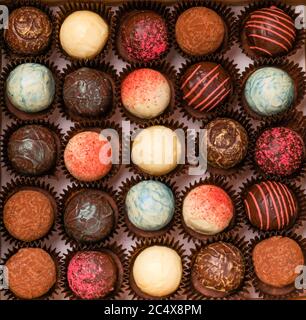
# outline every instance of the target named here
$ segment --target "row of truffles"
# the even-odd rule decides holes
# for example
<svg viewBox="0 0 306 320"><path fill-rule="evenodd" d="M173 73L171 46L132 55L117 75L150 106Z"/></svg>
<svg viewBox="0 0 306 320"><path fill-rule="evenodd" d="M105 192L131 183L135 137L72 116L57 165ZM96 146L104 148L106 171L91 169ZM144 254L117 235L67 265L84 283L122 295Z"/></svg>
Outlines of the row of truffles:
<svg viewBox="0 0 306 320"><path fill-rule="evenodd" d="M169 30L163 16L159 13L152 10L133 10L125 13L121 17L115 43L120 56L130 63L139 62L148 62L160 59L169 48ZM283 10L275 6L271 6L251 12L246 18L242 27L242 43L256 57L275 57L285 55L291 51L295 43L297 34L293 19ZM191 56L201 56L218 52L222 46L226 44L230 26L217 12L209 8L199 6L189 8L178 15L174 25L176 43L183 52ZM85 10L71 12L62 22L59 33L59 41L62 48L68 56L77 59L91 59L100 54L110 37L111 27L106 19L97 13ZM9 28L5 30L4 37L6 43L13 52L25 55L36 55L42 53L48 46L51 40L52 28L50 17L40 9L32 7L20 7L11 13L9 19Z"/></svg>
<svg viewBox="0 0 306 320"><path fill-rule="evenodd" d="M202 244L191 258L191 268L187 278L190 284L187 288L189 294L200 293L203 297L220 298L238 294L243 288L248 275L248 258L246 250L238 247L235 243L221 241L208 244ZM175 294L183 280L183 271L184 267L183 258L176 249L163 245L154 245L148 247L144 247L132 254L129 267L129 284L135 293L142 298L164 298ZM67 259L64 273L65 280L68 284L64 290L67 295L69 290L74 297L81 299L92 299L107 298L116 293L122 284L120 280L123 271L121 263L117 256L109 250L101 250L97 251L86 250L82 251L74 251ZM275 236L260 241L252 248L251 259L258 285L257 290L275 296L294 291L295 272L297 267L303 265L305 261L302 249L298 242L288 237ZM10 276L9 288L12 293L19 298L26 299L38 298L51 292L58 279L58 262L46 251L39 248L23 248L9 258L6 263Z"/></svg>

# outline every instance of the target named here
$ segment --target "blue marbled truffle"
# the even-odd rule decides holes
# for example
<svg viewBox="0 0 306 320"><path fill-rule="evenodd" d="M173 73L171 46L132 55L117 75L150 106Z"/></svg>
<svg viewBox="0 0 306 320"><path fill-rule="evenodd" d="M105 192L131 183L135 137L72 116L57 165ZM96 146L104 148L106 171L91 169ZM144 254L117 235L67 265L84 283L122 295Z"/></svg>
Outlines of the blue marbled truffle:
<svg viewBox="0 0 306 320"><path fill-rule="evenodd" d="M149 231L156 231L165 227L171 220L174 214L175 204L174 197L171 189L164 184L157 181L149 180L140 182L132 187L127 194L125 203L129 220L133 225L142 230Z"/></svg>
<svg viewBox="0 0 306 320"><path fill-rule="evenodd" d="M248 105L254 112L260 115L265 116L275 115L285 111L292 105L295 95L295 86L293 80L288 73L281 69L274 67L264 67L257 70L250 75L246 82L244 92L245 98Z"/></svg>
<svg viewBox="0 0 306 320"><path fill-rule="evenodd" d="M6 83L6 94L11 103L18 109L24 112L30 113L34 113L42 111L48 108L51 104L54 98L55 90L55 81L51 71L46 67L40 64L34 63L25 63L18 66L10 73Z"/></svg>

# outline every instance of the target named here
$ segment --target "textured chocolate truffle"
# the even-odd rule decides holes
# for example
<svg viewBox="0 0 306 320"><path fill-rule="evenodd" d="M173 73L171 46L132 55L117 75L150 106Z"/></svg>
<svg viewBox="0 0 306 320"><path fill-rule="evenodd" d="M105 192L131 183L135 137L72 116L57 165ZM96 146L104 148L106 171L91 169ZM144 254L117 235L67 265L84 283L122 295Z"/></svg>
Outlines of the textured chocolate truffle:
<svg viewBox="0 0 306 320"><path fill-rule="evenodd" d="M184 52L191 55L198 56L213 53L220 47L224 39L225 33L225 25L221 17L214 11L208 8L202 7L193 7L183 12L180 16L179 16L175 26L175 32L177 43Z"/></svg>
<svg viewBox="0 0 306 320"><path fill-rule="evenodd" d="M238 289L244 279L245 267L243 256L239 249L230 243L221 242L217 242L200 249L196 256L191 273L193 284L198 291L207 296L207 289L222 293L229 294L234 290Z"/></svg>
<svg viewBox="0 0 306 320"><path fill-rule="evenodd" d="M15 193L11 196L8 199L5 203L3 213L3 221L6 228L11 235L17 239L24 241L33 241L38 239L47 234L53 224L55 214L53 205L49 197L37 189L33 190L22 190Z"/></svg>
<svg viewBox="0 0 306 320"><path fill-rule="evenodd" d="M103 192L98 190L82 190L71 196L65 206L64 221L65 228L68 235L78 241L83 242L93 242L101 240L110 234L114 226L115 219L114 214L114 203L110 203L110 196Z"/></svg>
<svg viewBox="0 0 306 320"><path fill-rule="evenodd" d="M287 237L275 236L258 243L253 250L252 257L256 275L264 283L273 287L281 288L294 283L297 276L296 269L299 266L304 265L305 262L303 253L298 243Z"/></svg>
<svg viewBox="0 0 306 320"><path fill-rule="evenodd" d="M223 68L220 64L209 62L200 62L189 67L181 79L181 88L183 95L183 99L186 103L188 108L195 110L200 113L203 112L207 112L212 110L224 102L231 93L232 91L232 81L230 75Z"/></svg>
<svg viewBox="0 0 306 320"><path fill-rule="evenodd" d="M292 49L296 36L296 31L293 19L282 10L273 5L268 8L262 8L251 13L247 19L244 27L244 31L248 48L257 56L275 57L286 54Z"/></svg>
<svg viewBox="0 0 306 320"><path fill-rule="evenodd" d="M55 166L57 155L57 147L54 135L49 129L39 125L27 125L18 129L10 136L8 144L8 157L11 164L15 170L22 174L30 176L36 176L44 174L51 170Z"/></svg>
<svg viewBox="0 0 306 320"><path fill-rule="evenodd" d="M122 19L117 38L117 47L120 54L129 62L148 62L159 58L168 48L168 36L166 23L161 16L153 11L146 10L144 11L134 11L126 14Z"/></svg>
<svg viewBox="0 0 306 320"><path fill-rule="evenodd" d="M214 167L225 169L232 168L244 159L246 155L248 147L248 136L246 130L237 121L227 118L220 118L210 122L206 127L207 133L207 160L210 165ZM203 157L204 155L203 151L202 153Z"/></svg>
<svg viewBox="0 0 306 320"><path fill-rule="evenodd" d="M55 285L57 278L57 272L55 263L53 259L46 251L39 248L23 248L11 257L9 259L5 265L8 269L9 277L9 288L18 298L25 299L33 299L38 298L48 293L48 291Z"/></svg>
<svg viewBox="0 0 306 320"><path fill-rule="evenodd" d="M16 9L9 15L8 28L4 32L4 39L10 49L15 53L27 55L37 55L46 49L50 42L52 31L52 25L48 16L43 12L37 8L33 7L23 7Z"/></svg>
<svg viewBox="0 0 306 320"><path fill-rule="evenodd" d="M104 115L111 108L113 93L112 84L108 75L101 71L83 67L67 75L65 78L63 90L63 97L66 108L73 114L83 117L96 117Z"/></svg>
<svg viewBox="0 0 306 320"><path fill-rule="evenodd" d="M118 271L115 263L110 255L106 253L97 251L84 251L82 252L77 252L72 258L69 263L67 273L67 277L70 288L74 293L82 299L97 299L105 297L114 290L117 279L117 275Z"/></svg>
<svg viewBox="0 0 306 320"><path fill-rule="evenodd" d="M296 198L293 192L287 186L282 183L271 181L267 181L252 185L247 192L244 202L247 215L252 225L262 230L270 231L271 230L280 230L292 225L297 217L298 210L298 206Z"/></svg>

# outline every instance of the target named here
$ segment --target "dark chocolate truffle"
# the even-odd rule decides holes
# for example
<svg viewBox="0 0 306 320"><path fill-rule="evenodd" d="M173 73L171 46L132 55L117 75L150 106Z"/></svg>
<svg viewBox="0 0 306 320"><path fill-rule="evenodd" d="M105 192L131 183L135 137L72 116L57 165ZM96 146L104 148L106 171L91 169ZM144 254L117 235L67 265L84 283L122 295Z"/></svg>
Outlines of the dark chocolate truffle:
<svg viewBox="0 0 306 320"><path fill-rule="evenodd" d="M168 48L168 36L166 23L160 15L152 11L146 10L144 11L134 11L126 14L122 19L119 29L117 40L117 47L120 54L125 59L130 62L146 62L158 59Z"/></svg>
<svg viewBox="0 0 306 320"><path fill-rule="evenodd" d="M231 93L232 91L232 81L230 75L223 68L220 64L209 62L200 62L189 67L181 79L181 89L183 94L183 98L187 105L187 107L200 113L203 112L207 112L212 110L224 102Z"/></svg>
<svg viewBox="0 0 306 320"><path fill-rule="evenodd" d="M196 256L192 269L192 282L195 288L204 295L210 295L210 291L213 295L216 293L224 296L239 288L244 278L245 268L244 259L242 254L239 249L230 243L221 242L217 242L200 249Z"/></svg>
<svg viewBox="0 0 306 320"><path fill-rule="evenodd" d="M118 271L115 263L110 255L106 253L97 251L80 251L75 254L70 261L68 266L67 275L68 282L71 289L74 293L82 299L97 299L105 297L114 290L117 279L117 275Z"/></svg>
<svg viewBox="0 0 306 320"><path fill-rule="evenodd" d="M115 204L111 197L102 191L96 190L86 190L84 189L72 195L66 204L64 216L64 223L67 234L76 240L82 242L93 242L101 240L110 234L114 226L115 220L114 213L115 207L114 209Z"/></svg>
<svg viewBox="0 0 306 320"><path fill-rule="evenodd" d="M70 113L83 117L95 117L103 115L111 108L113 93L112 84L109 76L105 73L101 71L83 67L67 75L65 78L63 90L63 96L65 105Z"/></svg>
<svg viewBox="0 0 306 320"><path fill-rule="evenodd" d="M296 36L296 31L293 19L282 10L274 6L267 8L262 8L251 13L247 19L244 27L244 31L248 48L257 56L275 57L286 54L292 49Z"/></svg>
<svg viewBox="0 0 306 320"><path fill-rule="evenodd" d="M246 130L237 121L227 118L220 118L210 122L206 127L207 133L207 158L208 162L211 166L224 169L228 169L233 167L243 160L246 155L248 147L248 136Z"/></svg>
<svg viewBox="0 0 306 320"><path fill-rule="evenodd" d="M256 183L248 190L244 201L246 212L251 224L260 229L268 231L273 230L280 230L292 225L297 216L298 210L297 200L293 192L287 186L282 183L271 181Z"/></svg>
<svg viewBox="0 0 306 320"><path fill-rule="evenodd" d="M36 176L44 174L53 168L56 162L57 154L57 147L54 135L49 129L39 125L27 125L18 129L10 136L8 146L8 157L11 164L15 170L22 174L30 176Z"/></svg>
<svg viewBox="0 0 306 320"><path fill-rule="evenodd" d="M4 37L5 41L11 50L18 54L31 55L37 55L46 49L50 42L52 31L52 25L48 16L43 12L37 8L33 7L22 7L14 10L9 16L8 28L4 32Z"/></svg>
<svg viewBox="0 0 306 320"><path fill-rule="evenodd" d="M301 167L304 157L304 143L300 135L291 129L284 127L274 127L276 128L267 129L261 134L256 143L255 154L255 160L257 164L264 173L283 176L288 176L296 172Z"/></svg>
<svg viewBox="0 0 306 320"><path fill-rule="evenodd" d="M38 298L48 293L49 291L55 284L57 279L57 269L53 259L45 250L38 248L22 248L7 261L6 266L8 268L9 278L9 288L18 298L25 299L33 299Z"/></svg>

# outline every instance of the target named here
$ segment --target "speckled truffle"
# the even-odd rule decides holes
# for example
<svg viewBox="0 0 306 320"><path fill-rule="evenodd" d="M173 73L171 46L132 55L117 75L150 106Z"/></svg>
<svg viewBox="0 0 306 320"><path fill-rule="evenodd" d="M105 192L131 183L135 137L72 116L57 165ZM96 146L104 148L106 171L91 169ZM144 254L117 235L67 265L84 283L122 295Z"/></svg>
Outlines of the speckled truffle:
<svg viewBox="0 0 306 320"><path fill-rule="evenodd" d="M133 225L142 230L149 231L155 231L164 228L171 220L173 216L175 207L175 203L173 194L170 188L165 185L165 184L158 181L149 180L140 182L135 185L128 191L125 202L128 218Z"/></svg>
<svg viewBox="0 0 306 320"><path fill-rule="evenodd" d="M163 113L163 112L169 105L171 97L171 90L168 81L164 75L158 71L147 68L143 68L131 72L123 81L121 87L121 98L123 106L132 114L143 119L151 119Z"/></svg>
<svg viewBox="0 0 306 320"><path fill-rule="evenodd" d="M232 220L234 215L234 205L229 195L220 187L213 185L201 185L191 190L185 197L183 203L182 215L186 226L199 233L206 235L213 235L221 232L227 228Z"/></svg>
<svg viewBox="0 0 306 320"><path fill-rule="evenodd" d="M97 251L78 251L72 258L69 263L67 271L67 277L69 286L75 295L82 299L96 299L103 298L114 291L117 279L117 275L118 271L115 263L110 255L106 253Z"/></svg>
<svg viewBox="0 0 306 320"><path fill-rule="evenodd" d="M43 65L35 63L25 63L18 66L13 70L10 73L6 81L6 96L14 107L21 111L28 113L35 113L40 112L48 108L52 104L55 93L55 81L51 71Z"/></svg>
<svg viewBox="0 0 306 320"><path fill-rule="evenodd" d="M269 174L283 176L289 176L296 172L301 166L304 159L304 143L300 135L291 129L284 127L274 127L276 128L267 129L261 134L256 143L255 154L255 160L257 164L264 173Z"/></svg>

